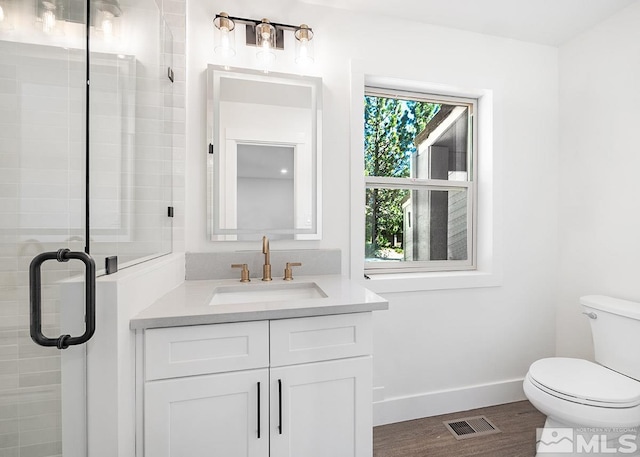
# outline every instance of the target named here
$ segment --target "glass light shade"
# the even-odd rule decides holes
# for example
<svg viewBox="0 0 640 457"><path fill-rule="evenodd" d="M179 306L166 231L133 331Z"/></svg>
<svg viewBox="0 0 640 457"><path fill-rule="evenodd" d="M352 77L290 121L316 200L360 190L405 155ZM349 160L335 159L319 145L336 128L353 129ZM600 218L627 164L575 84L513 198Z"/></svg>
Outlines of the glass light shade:
<svg viewBox="0 0 640 457"><path fill-rule="evenodd" d="M107 36L112 36L113 34L113 21L114 17L111 13L105 12L105 15L101 23L101 26L106 37Z"/></svg>
<svg viewBox="0 0 640 457"><path fill-rule="evenodd" d="M235 43L235 22L225 13L220 13L214 20L214 52L224 58L232 57L236 54Z"/></svg>
<svg viewBox="0 0 640 457"><path fill-rule="evenodd" d="M295 62L300 65L304 66L312 64L314 61L313 32L306 24L302 24L294 33L295 39Z"/></svg>
<svg viewBox="0 0 640 457"><path fill-rule="evenodd" d="M5 18L4 10L2 6L2 4L0 4L0 22L3 22Z"/></svg>
<svg viewBox="0 0 640 457"><path fill-rule="evenodd" d="M50 33L55 29L56 23L56 18L55 11L56 7L52 2L43 1L42 3L44 10L41 17L43 31L46 33Z"/></svg>
<svg viewBox="0 0 640 457"><path fill-rule="evenodd" d="M257 58L263 70L267 72L269 68L275 60L276 34L276 30L274 26L270 24L267 19L263 19L261 23L256 26L256 46L258 47Z"/></svg>
<svg viewBox="0 0 640 457"><path fill-rule="evenodd" d="M110 41L114 37L115 33L115 21L116 19L113 13L109 11L97 10L97 20L98 30L102 31L103 37L106 41Z"/></svg>
<svg viewBox="0 0 640 457"><path fill-rule="evenodd" d="M276 30L274 26L269 23L268 19L264 18L260 24L256 25L256 46L263 48L268 47L272 48L272 49L276 47Z"/></svg>

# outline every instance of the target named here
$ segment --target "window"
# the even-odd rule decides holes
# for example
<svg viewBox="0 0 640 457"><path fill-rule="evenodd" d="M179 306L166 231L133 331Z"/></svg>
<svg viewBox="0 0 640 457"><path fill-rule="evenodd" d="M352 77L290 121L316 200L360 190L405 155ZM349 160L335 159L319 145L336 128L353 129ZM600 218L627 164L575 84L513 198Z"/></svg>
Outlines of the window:
<svg viewBox="0 0 640 457"><path fill-rule="evenodd" d="M365 153L365 270L366 274L396 272L466 270L475 268L475 212L476 190L474 173L476 100L403 92L367 87L365 91L364 139Z"/></svg>

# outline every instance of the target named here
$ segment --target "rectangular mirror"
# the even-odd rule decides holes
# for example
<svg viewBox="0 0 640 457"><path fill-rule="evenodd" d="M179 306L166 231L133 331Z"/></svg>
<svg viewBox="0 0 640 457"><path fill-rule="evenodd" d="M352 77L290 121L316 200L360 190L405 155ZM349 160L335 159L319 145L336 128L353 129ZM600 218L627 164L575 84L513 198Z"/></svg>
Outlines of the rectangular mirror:
<svg viewBox="0 0 640 457"><path fill-rule="evenodd" d="M321 238L321 188L322 82L321 78L238 69L226 70L221 67L210 65L207 72L207 136L210 144L207 165L208 222L211 239L217 241L260 240L264 234L273 239L316 240Z"/></svg>

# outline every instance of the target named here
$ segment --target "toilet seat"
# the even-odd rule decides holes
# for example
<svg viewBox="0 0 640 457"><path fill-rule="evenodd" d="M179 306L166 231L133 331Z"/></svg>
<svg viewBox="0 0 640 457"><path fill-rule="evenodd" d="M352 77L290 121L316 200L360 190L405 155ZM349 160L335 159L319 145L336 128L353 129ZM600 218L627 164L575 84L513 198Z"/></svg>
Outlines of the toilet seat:
<svg viewBox="0 0 640 457"><path fill-rule="evenodd" d="M600 365L582 359L564 358L548 358L536 361L531 365L527 377L533 385L550 395L569 401L580 404L605 408L629 408L640 405L640 382L632 379Z"/></svg>

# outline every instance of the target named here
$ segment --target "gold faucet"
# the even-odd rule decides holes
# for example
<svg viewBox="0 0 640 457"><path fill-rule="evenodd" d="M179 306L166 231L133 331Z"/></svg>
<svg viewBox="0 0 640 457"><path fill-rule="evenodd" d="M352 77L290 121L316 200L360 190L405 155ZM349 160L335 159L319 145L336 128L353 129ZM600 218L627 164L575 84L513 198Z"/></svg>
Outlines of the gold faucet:
<svg viewBox="0 0 640 457"><path fill-rule="evenodd" d="M265 262L263 266L263 274L262 281L271 281L272 279L271 273L270 256L269 241L267 237L263 236L262 252L265 256Z"/></svg>

